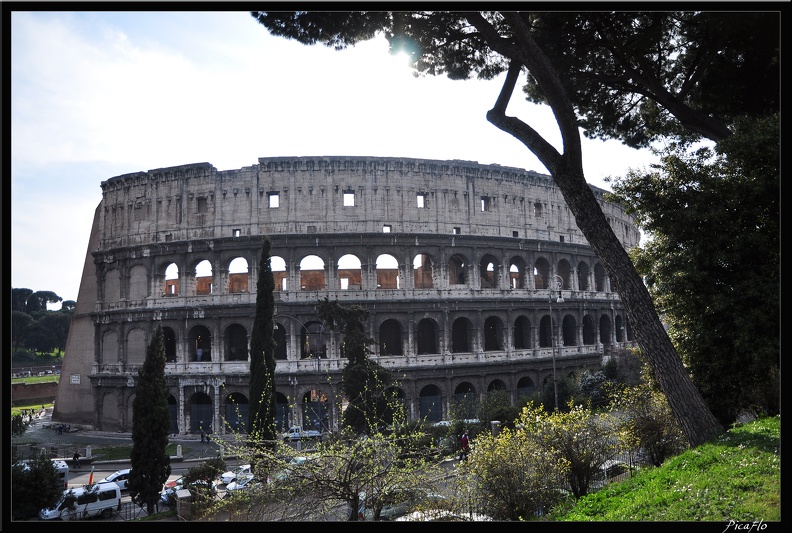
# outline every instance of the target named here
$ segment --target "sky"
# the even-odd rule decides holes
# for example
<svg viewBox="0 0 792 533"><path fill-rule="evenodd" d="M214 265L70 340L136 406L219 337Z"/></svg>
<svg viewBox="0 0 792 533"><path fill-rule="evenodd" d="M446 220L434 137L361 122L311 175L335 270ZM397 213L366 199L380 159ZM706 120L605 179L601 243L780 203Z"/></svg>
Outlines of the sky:
<svg viewBox="0 0 792 533"><path fill-rule="evenodd" d="M389 55L385 38L377 38L340 52L320 45L308 46L272 35L247 12L11 11L11 202L11 287L54 292L65 300L77 300L94 212L102 199L101 182L122 174L207 161L221 171L256 165L259 157L304 156L357 156L468 160L548 173L523 144L486 121L486 113L494 104L504 79L455 81L442 77L414 77L405 57ZM616 141L583 140L583 167L588 183L609 190L604 178L645 167L657 160L651 153L625 147ZM527 103L520 92L515 92L506 113L524 120L560 149L560 136L549 108Z"/></svg>

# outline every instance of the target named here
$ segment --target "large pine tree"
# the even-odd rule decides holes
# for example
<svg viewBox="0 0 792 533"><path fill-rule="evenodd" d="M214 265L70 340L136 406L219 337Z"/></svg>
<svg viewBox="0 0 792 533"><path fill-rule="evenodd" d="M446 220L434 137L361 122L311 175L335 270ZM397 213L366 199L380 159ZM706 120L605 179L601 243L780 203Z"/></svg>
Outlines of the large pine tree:
<svg viewBox="0 0 792 533"><path fill-rule="evenodd" d="M130 457L131 469L128 485L131 499L140 506L146 505L148 514L153 514L163 485L171 474L170 457L166 452L170 422L167 400L168 393L165 383L165 368L166 360L162 327L158 324L147 350L147 356L143 366L139 371L134 390L132 435L133 445Z"/></svg>
<svg viewBox="0 0 792 533"><path fill-rule="evenodd" d="M275 366L276 368L274 334L274 280L271 268L271 241L265 237L262 249L257 287L256 310L251 338L250 390L249 435L254 446L269 441L275 440Z"/></svg>

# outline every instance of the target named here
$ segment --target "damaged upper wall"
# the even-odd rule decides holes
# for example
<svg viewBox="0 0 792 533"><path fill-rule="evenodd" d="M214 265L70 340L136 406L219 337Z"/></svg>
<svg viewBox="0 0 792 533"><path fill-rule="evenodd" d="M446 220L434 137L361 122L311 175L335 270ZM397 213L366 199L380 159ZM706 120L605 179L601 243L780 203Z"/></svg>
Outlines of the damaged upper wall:
<svg viewBox="0 0 792 533"><path fill-rule="evenodd" d="M340 157L287 157L259 158L258 165L220 172L207 162L116 176L102 183L103 199L100 208L100 249L161 242L286 233L423 233L495 236L580 243L586 242L564 200L550 176L514 168L459 160L443 161L404 158ZM616 235L627 249L639 243L640 235L632 219L617 205L603 201L603 190L592 187Z"/></svg>

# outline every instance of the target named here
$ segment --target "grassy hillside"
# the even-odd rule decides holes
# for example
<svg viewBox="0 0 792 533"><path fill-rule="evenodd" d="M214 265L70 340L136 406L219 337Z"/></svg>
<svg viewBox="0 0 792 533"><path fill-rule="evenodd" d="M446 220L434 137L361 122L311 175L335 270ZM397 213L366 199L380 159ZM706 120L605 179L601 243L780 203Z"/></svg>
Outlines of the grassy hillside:
<svg viewBox="0 0 792 533"><path fill-rule="evenodd" d="M550 521L708 521L726 523L731 520L743 523L780 521L781 472L780 449L780 416L760 419L732 429L715 441L688 451L667 461L661 467L644 469L623 482L615 483L581 499L571 509L557 510L545 518Z"/></svg>

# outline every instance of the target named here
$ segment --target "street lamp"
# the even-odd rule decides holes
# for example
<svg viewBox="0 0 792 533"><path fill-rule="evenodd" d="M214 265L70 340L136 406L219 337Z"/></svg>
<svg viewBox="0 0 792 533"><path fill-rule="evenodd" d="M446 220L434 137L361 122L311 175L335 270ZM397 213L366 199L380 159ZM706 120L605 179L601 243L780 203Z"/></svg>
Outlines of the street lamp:
<svg viewBox="0 0 792 533"><path fill-rule="evenodd" d="M554 340L553 315L552 309L553 293L554 287L557 287L559 294L556 300L556 303L565 303L561 293L563 286L563 278L559 275L552 275L550 282L550 294L549 298L550 320L550 332L551 354L553 369L553 380L554 394L555 410L558 410L558 397L556 371L556 364Z"/></svg>

